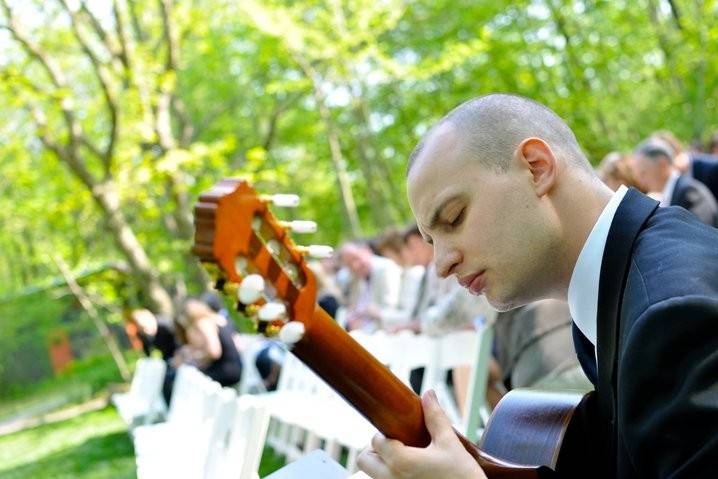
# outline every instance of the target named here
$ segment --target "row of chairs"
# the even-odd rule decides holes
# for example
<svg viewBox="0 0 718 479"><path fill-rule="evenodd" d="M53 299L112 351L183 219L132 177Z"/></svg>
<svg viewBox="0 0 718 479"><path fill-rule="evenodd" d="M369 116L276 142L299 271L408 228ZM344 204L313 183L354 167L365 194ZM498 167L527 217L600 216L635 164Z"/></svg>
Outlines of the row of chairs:
<svg viewBox="0 0 718 479"><path fill-rule="evenodd" d="M478 331L460 331L436 338L407 332L391 335L380 332L369 334L353 332L353 337L392 371L400 379L408 385L411 371L418 368L425 368L422 390L434 389L442 406L457 429L474 442L478 441L489 414L485 399L492 337L492 327L487 326ZM317 448L323 449L336 460L340 460L344 452L348 471L355 471L358 453L368 444L376 429L310 370L292 355L287 355L276 392L263 395L272 415L266 444L291 461ZM447 371L462 366L471 367L471 379L465 400L467 414L462 415L445 380Z"/></svg>
<svg viewBox="0 0 718 479"><path fill-rule="evenodd" d="M134 416L128 422L134 444L138 479L151 479L165 477L200 479L256 479L269 421L269 414L266 404L259 396L245 395L238 396L235 389L222 387L193 367L184 365L177 369L171 401L164 422L148 424L151 419ZM129 418L128 405L133 404L139 414L141 404L145 404L145 410L155 420L153 404L162 399L161 393L162 375L158 389L156 380L157 362L164 364L160 359L146 358L138 361L130 390L127 394L113 399L116 405L122 403L124 418ZM150 384L154 385L154 398L149 397Z"/></svg>
<svg viewBox="0 0 718 479"><path fill-rule="evenodd" d="M243 352L245 368L242 381L237 389L240 393L255 392L237 396L237 390L221 387L194 368L185 365L178 369L171 404L166 408L161 392L166 365L161 359L140 358L128 393L113 396L113 401L133 434L139 478L165 477L173 474L177 477L255 479L265 442L290 462L315 449L322 449L352 472L356 471L356 460L360 450L368 444L376 429L292 354L286 355L276 392L262 392L261 381L254 367L254 358L262 340L249 337ZM411 370L425 368L422 390L434 389L442 405L457 429L477 442L488 415L485 401L492 332L489 326L478 331L460 331L436 338L406 332L392 335L380 331L372 334L353 332L353 337L408 385ZM445 381L446 370L468 365L472 370L466 401L466 414L462 415ZM152 424L164 416L165 422Z"/></svg>

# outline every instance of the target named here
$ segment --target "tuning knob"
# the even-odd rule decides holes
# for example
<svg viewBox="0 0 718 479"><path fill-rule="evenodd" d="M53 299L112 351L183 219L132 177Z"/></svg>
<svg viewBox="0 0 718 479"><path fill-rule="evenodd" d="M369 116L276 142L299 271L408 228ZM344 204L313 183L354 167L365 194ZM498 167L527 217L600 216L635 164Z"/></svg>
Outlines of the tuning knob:
<svg viewBox="0 0 718 479"><path fill-rule="evenodd" d="M241 282L237 291L237 299L243 304L248 305L256 302L261 298L265 288L264 278L260 275L256 274L249 274Z"/></svg>
<svg viewBox="0 0 718 479"><path fill-rule="evenodd" d="M292 346L300 340L301 340L304 335L305 331L305 327L303 323L298 321L290 321L281 328L279 332L279 339L285 344L290 347Z"/></svg>
<svg viewBox="0 0 718 479"><path fill-rule="evenodd" d="M262 195L260 198L264 201L273 203L274 206L279 207L289 207L289 208L298 206L299 202L299 197L294 194L275 194L273 195Z"/></svg>
<svg viewBox="0 0 718 479"><path fill-rule="evenodd" d="M263 305L259 310L257 316L259 321L272 322L281 319L285 316L286 312L286 306L282 303L274 302L270 302Z"/></svg>
<svg viewBox="0 0 718 479"><path fill-rule="evenodd" d="M280 225L285 228L299 234L314 233L317 231L317 224L312 221L304 221L297 220L293 221L281 221Z"/></svg>
<svg viewBox="0 0 718 479"><path fill-rule="evenodd" d="M332 256L334 251L331 246L323 245L311 245L309 246L298 246L297 249L300 253L306 255L319 259L328 258Z"/></svg>

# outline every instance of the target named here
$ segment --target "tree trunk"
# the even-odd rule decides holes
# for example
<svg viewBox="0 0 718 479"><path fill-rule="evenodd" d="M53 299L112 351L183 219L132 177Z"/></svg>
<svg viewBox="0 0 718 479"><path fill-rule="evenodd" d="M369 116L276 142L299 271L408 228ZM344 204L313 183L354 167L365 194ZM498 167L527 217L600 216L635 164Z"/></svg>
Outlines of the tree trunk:
<svg viewBox="0 0 718 479"><path fill-rule="evenodd" d="M355 239L361 236L361 228L357 211L347 172L346 164L341 151L340 144L331 115L331 113L325 102L324 95L321 89L316 72L306 59L296 52L292 52L292 56L302 69L307 77L312 83L314 96L322 120L325 126L329 144L331 157L335 171L337 183L341 194L342 202L346 218L349 224L351 233Z"/></svg>
<svg viewBox="0 0 718 479"><path fill-rule="evenodd" d="M91 190L93 197L105 215L110 229L120 249L127 259L133 274L141 287L146 292L152 310L161 314L170 315L173 311L171 298L160 282L158 273L152 266L142 246L139 242L120 209L118 196L112 183L104 182L93 186Z"/></svg>

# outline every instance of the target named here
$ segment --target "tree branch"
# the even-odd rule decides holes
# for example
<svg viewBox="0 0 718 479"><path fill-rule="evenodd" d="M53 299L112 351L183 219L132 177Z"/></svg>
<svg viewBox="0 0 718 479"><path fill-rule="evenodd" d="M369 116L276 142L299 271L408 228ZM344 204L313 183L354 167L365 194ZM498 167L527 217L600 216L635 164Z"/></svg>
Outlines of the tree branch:
<svg viewBox="0 0 718 479"><path fill-rule="evenodd" d="M67 89L67 82L61 70L46 56L39 49L21 30L18 26L16 17L15 17L6 0L0 0L0 3L6 13L9 23L7 27L13 37L18 41L29 56L37 61L46 71L53 85L59 89ZM77 151L78 139L81 135L82 130L80 124L78 123L72 110L72 99L66 96L60 99L60 106L68 128L70 156L75 156Z"/></svg>
<svg viewBox="0 0 718 479"><path fill-rule="evenodd" d="M108 142L101 158L105 172L106 177L110 175L115 146L118 132L118 110L115 96L110 86L110 80L104 66L90 46L80 31L77 13L69 7L66 0L58 0L70 17L73 31L77 40L85 54L92 64L94 73L98 80L107 106L110 119L110 130Z"/></svg>
<svg viewBox="0 0 718 479"><path fill-rule="evenodd" d="M115 30L120 46L120 51L118 55L126 71L130 69L130 61L128 49L128 41L120 9L117 0L113 0L113 15L115 23Z"/></svg>
<svg viewBox="0 0 718 479"><path fill-rule="evenodd" d="M89 9L85 1L80 1L80 7L79 12L87 18L90 25L102 44L104 44L110 54L114 57L120 57L111 41L111 40L97 18Z"/></svg>
<svg viewBox="0 0 718 479"><path fill-rule="evenodd" d="M144 41L147 37L145 33L141 28L138 16L135 8L136 8L134 0L128 0L128 10L130 15L131 21L135 36L138 41Z"/></svg>
<svg viewBox="0 0 718 479"><path fill-rule="evenodd" d="M99 316L93 304L90 300L87 294L77 282L73 274L63 260L58 256L52 255L52 258L60 271L73 295L74 295L93 322L111 354L124 381L129 381L130 377L129 369L115 338L105 323Z"/></svg>

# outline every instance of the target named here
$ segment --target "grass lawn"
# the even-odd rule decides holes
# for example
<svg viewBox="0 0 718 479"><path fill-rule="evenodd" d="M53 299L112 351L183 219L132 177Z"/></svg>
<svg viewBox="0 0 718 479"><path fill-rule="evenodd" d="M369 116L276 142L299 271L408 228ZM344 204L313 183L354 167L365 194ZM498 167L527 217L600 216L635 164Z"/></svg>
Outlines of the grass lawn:
<svg viewBox="0 0 718 479"><path fill-rule="evenodd" d="M111 479L135 478L135 461L132 443L127 433L126 427L112 407L83 414L71 419L26 430L0 437L0 479L50 479ZM270 449L265 448L259 471L261 478L284 466L284 460Z"/></svg>
<svg viewBox="0 0 718 479"><path fill-rule="evenodd" d="M68 420L36 427L5 436L0 437L0 479L18 478L89 479L135 478L135 468L133 447L123 422L111 407L103 410L87 413Z"/></svg>

